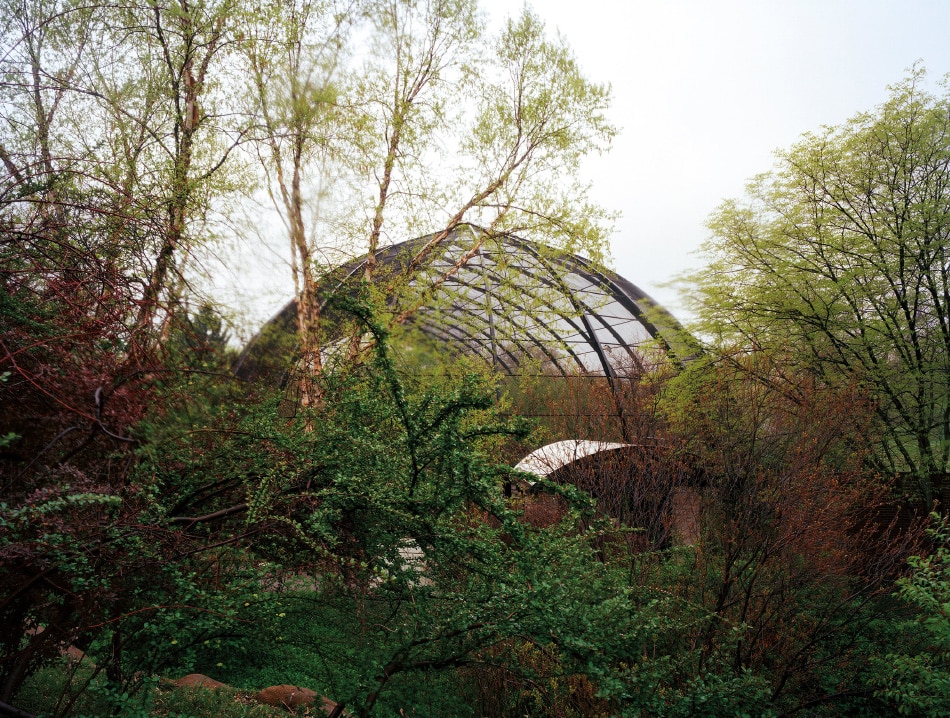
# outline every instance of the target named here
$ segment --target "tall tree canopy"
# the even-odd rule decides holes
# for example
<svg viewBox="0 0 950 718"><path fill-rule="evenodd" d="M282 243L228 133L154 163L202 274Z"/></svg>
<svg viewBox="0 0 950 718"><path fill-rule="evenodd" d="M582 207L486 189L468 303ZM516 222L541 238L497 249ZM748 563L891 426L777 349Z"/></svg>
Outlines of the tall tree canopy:
<svg viewBox="0 0 950 718"><path fill-rule="evenodd" d="M305 406L315 399L310 378L322 371L319 332L318 284L327 249L343 245L348 255L369 253L362 275L367 282L377 280L374 252L395 241L433 232L432 240L406 261L406 277L413 275L461 223L474 222L491 230L456 254L449 276L474 258L493 232L513 232L602 258L609 216L589 200L575 174L583 156L607 148L615 130L604 116L610 89L585 79L562 37L549 38L540 19L526 9L494 38L488 34L475 0L390 0L366 3L299 0L249 14L243 53L252 83L247 97L268 190L289 234L298 309L298 335L303 356L301 396ZM392 321L402 323L425 299L415 295L398 306Z"/></svg>
<svg viewBox="0 0 950 718"><path fill-rule="evenodd" d="M546 227L559 243L599 253L604 243L603 217L572 179L581 155L607 146L613 131L602 115L610 92L584 79L562 39L549 39L538 19L527 11L491 40L473 0L302 0L258 3L239 0L105 0L85 5L66 0L0 0L0 417L0 623L11 630L0 632L0 702L9 702L29 675L71 641L92 642L106 625L114 647L109 679L115 686L136 679L122 667L145 623L130 627L125 618L160 612L164 597L187 593L192 569L218 547L246 547L273 525L256 521L244 494L261 479L246 464L213 476L168 464L142 471L153 451L160 455L179 434L254 436L252 450L295 431L284 426L235 430L228 402L239 400L209 377L223 366L221 326L195 297L189 265L222 227L225 203L268 187L287 224L296 263L305 367L302 395L319 410L323 397L316 297L323 248L341 237L356 252L373 251L414 227L442 230L412 263L417 265L464 220L507 230ZM191 516L231 518L214 537ZM461 250L456 270L476 254L478 245ZM208 501L222 503L224 514L206 511ZM356 331L354 353L361 353L363 330ZM402 308L410 313L419 302L408 297ZM380 283L368 264L365 279Z"/></svg>
<svg viewBox="0 0 950 718"><path fill-rule="evenodd" d="M883 470L914 476L914 492L929 503L936 479L950 468L950 141L950 96L944 83L940 95L923 90L924 70L916 69L891 89L889 99L874 111L859 114L842 125L804 136L792 149L778 153L777 168L752 180L745 201L726 201L711 218L712 237L705 246L710 266L695 276L697 311L707 335L722 343L752 349L778 349L824 380L855 382L871 395L884 436L875 455Z"/></svg>

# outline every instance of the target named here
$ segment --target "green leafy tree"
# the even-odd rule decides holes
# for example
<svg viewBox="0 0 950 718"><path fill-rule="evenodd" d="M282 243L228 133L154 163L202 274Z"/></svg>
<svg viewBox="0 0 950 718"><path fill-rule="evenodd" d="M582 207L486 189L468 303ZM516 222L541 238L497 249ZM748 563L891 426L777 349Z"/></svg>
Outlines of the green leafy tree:
<svg viewBox="0 0 950 718"><path fill-rule="evenodd" d="M889 707L872 698L876 687L867 665L867 655L883 655L898 629L891 625L893 580L919 543L921 529L915 526L887 535L876 522L875 515L888 504L887 488L876 473L868 469L861 449L870 407L855 388L829 387L811 375L797 373L783 354L760 353L696 360L674 379L662 401L672 434L682 440L682 451L695 473L690 483L699 489L695 550L683 552L675 588L688 603L702 605L709 613L696 622L692 640L698 648L690 665L689 651L680 651L683 669L693 680L715 676L713 683L737 678L746 672L769 687L761 705L782 716L820 706L867 715L888 715Z"/></svg>
<svg viewBox="0 0 950 718"><path fill-rule="evenodd" d="M389 322L405 323L443 282L476 257L495 232L511 231L602 258L609 216L588 199L586 188L575 179L581 157L607 148L615 130L604 117L610 90L585 79L562 37L548 38L538 17L526 10L495 38L488 37L474 0L392 1L364 5L302 2L268 10L272 25L263 27L255 17L255 41L246 46L253 84L250 103L262 129L259 138L269 191L284 220L291 241L297 303L297 328L302 356L300 396L304 407L314 402L312 378L322 371L318 290L323 265L315 259L341 249L367 255L362 278L382 285L380 291L401 297ZM378 277L375 253L393 240L434 231L429 242L406 261L400 276ZM431 256L451 244L452 232L469 221L490 229L473 235L470 244L454 249L447 267L420 281L420 270ZM352 337L350 356L360 354L360 337ZM368 47L362 51L352 46L351 37ZM410 278L418 282L406 292Z"/></svg>
<svg viewBox="0 0 950 718"><path fill-rule="evenodd" d="M124 341L131 360L144 360L156 346L155 326L164 324L185 285L184 267L189 256L208 237L214 206L233 184L231 152L243 137L243 120L223 104L223 86L230 81L228 60L238 8L233 2L101 3L85 6L39 0L5 5L2 32L3 109L0 113L0 155L4 168L2 206L4 219L26 252L39 251L51 260L55 250L64 266L71 264L61 251L67 248L101 259L120 279L136 283L135 311Z"/></svg>
<svg viewBox="0 0 950 718"><path fill-rule="evenodd" d="M328 190L320 184L331 166L340 162L340 137L345 135L346 109L337 102L349 30L356 20L358 5L304 0L297 2L268 4L246 16L246 41L241 45L251 80L247 102L260 127L255 136L265 177L265 187L286 228L290 243L294 293L297 303L297 334L302 370L299 385L300 403L305 407L320 403L319 384L312 379L322 372L319 320L317 236L325 219L318 210L326 205Z"/></svg>
<svg viewBox="0 0 950 718"><path fill-rule="evenodd" d="M214 200L225 192L222 168L241 132L215 110L233 6L229 3L100 3L91 5L33 0L4 3L0 12L2 95L0 114L0 228L0 335L0 373L10 379L1 392L3 435L16 434L0 466L5 528L0 547L0 616L5 627L0 648L0 700L9 700L28 675L74 640L90 645L93 625L102 627L135 603L134 594L145 564L169 560L171 543L141 538L156 528L147 488L133 479L139 437L135 433L154 395L149 381L173 365L169 321L184 290L182 267L201 237Z"/></svg>
<svg viewBox="0 0 950 718"><path fill-rule="evenodd" d="M941 94L932 95L923 90L924 70L917 69L891 89L888 100L874 111L860 114L842 125L804 136L792 149L779 153L776 168L750 182L746 201L726 201L710 219L712 238L705 246L710 265L692 278L696 311L705 335L722 345L785 351L801 369L835 385L859 384L872 399L883 438L875 443L874 460L883 471L913 476L907 491L928 503L935 497L935 482L950 469L950 289L950 99L944 83Z"/></svg>
<svg viewBox="0 0 950 718"><path fill-rule="evenodd" d="M154 350L158 339L167 337L168 323L187 290L186 267L188 260L213 236L215 212L240 179L233 153L247 130L247 119L235 113L226 88L237 80L232 57L241 5L230 0L173 0L169 2L104 3L96 8L96 32L90 39L82 74L70 91L90 98L90 117L74 123L79 141L86 142L95 132L90 122L101 122L109 139L90 160L98 170L92 176L118 195L115 222L105 239L118 247L131 272L142 279L142 294L131 330L130 359L136 361L138 353Z"/></svg>
<svg viewBox="0 0 950 718"><path fill-rule="evenodd" d="M363 303L346 306L372 338L373 351L364 365L321 375L323 403L287 423L276 416L274 402L236 414L238 421L222 431L166 433L141 469L166 488L167 521L199 545L244 549L250 563L267 567L258 584L274 595L279 586L291 586L276 598L295 608L274 609L269 623L261 624L257 598L236 613L227 654L204 648L200 664L217 677L236 675L249 686L260 685L260 673L236 664L236 654L293 666L294 680L323 692L357 715L388 715L417 706L415 692L427 680L471 686L505 674L502 714L540 713L571 705L628 715L675 710L687 715L692 703L735 709L742 697L761 705L764 681L751 675L693 682L678 679L680 636L704 611L648 584L630 585L627 564L604 562L604 545L624 545L622 530L589 517L590 499L568 487L548 486L571 507L562 523L544 529L530 525L520 506L507 503L501 487L513 470L492 460L499 439L525 430L497 416L493 388L484 376L444 369L444 379L400 376L392 357L388 329ZM453 715L464 702L465 691L455 687L435 699L434 715ZM238 585L245 566L221 563L220 580ZM307 641L294 634L293 625L306 626ZM573 697L570 688L586 687L586 698ZM146 643L133 649L142 656L154 653ZM185 629L190 645L204 636ZM265 675L277 680L273 664Z"/></svg>
<svg viewBox="0 0 950 718"><path fill-rule="evenodd" d="M950 713L950 536L946 519L934 515L935 527L929 532L936 545L936 550L930 556L914 556L909 561L911 572L909 576L898 581L901 597L917 609L917 616L908 626L908 635L918 637L920 652L912 654L905 651L888 655L881 667L886 676L887 687L880 693L895 702L900 713L905 715L942 716Z"/></svg>

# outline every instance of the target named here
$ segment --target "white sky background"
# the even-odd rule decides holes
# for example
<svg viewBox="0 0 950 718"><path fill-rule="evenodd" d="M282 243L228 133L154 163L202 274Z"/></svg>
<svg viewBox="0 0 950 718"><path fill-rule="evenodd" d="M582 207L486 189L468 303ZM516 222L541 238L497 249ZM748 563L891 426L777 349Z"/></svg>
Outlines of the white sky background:
<svg viewBox="0 0 950 718"><path fill-rule="evenodd" d="M950 0L535 0L530 4L551 30L558 29L566 37L588 79L611 83L614 99L610 118L622 129L609 155L588 160L585 170L598 202L623 214L611 243L614 269L677 314L683 315L676 289L659 286L701 261L694 253L708 235L704 221L723 199L741 196L748 179L773 167L773 151L791 146L802 133L841 122L886 100L887 86L900 80L918 59L926 65L930 90L950 68ZM521 4L500 0L482 0L493 21L519 11Z"/></svg>
<svg viewBox="0 0 950 718"><path fill-rule="evenodd" d="M557 29L566 37L588 79L611 84L614 98L610 117L622 129L609 155L589 159L584 168L596 201L623 214L611 243L614 269L685 319L676 289L661 285L701 261L695 252L706 237L705 220L724 198L741 196L748 179L773 167L773 151L791 146L802 133L841 122L884 101L888 85L899 81L917 60L924 62L931 90L950 69L950 0L535 0L531 5L553 33ZM274 271L267 271L267 297L255 296L244 319L259 325L292 296L288 242L270 242L271 249L256 260L277 268L285 279L274 285ZM481 0L496 29L505 16L520 13L521 3L502 0ZM238 287L256 293L245 276Z"/></svg>

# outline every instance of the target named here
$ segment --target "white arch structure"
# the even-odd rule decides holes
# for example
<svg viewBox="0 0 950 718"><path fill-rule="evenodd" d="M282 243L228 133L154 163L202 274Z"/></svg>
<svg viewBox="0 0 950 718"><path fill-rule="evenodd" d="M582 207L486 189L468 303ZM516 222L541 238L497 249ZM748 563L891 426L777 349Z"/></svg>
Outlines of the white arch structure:
<svg viewBox="0 0 950 718"><path fill-rule="evenodd" d="M559 469L583 458L603 452L621 449L632 446L632 444L586 440L573 439L554 442L541 447L533 451L523 458L515 467L518 470L545 478Z"/></svg>

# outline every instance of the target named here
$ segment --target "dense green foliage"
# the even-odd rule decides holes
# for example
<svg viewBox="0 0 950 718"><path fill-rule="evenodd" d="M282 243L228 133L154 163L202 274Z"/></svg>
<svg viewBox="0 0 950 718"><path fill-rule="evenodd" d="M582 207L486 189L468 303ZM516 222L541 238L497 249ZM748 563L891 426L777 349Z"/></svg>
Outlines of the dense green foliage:
<svg viewBox="0 0 950 718"><path fill-rule="evenodd" d="M863 537L847 535L855 503L874 495L839 449L850 441L856 417L837 421L827 396L800 408L712 366L684 375L665 414L675 419L666 427L643 415L644 432L690 437L710 482L700 544L667 548L630 540L638 535L593 514L590 499L566 486L549 486L564 502L560 518L542 528L526 521L528 506L506 501L500 488L512 470L491 460L506 438L523 436L525 427L498 418L491 382L464 369L402 378L385 331L365 305L347 307L376 339L371 362L322 377L324 404L287 422L276 414L276 401L251 401L207 375L184 372L155 390L177 398L139 424L143 442L132 476L135 484L149 487L145 516L176 542L171 554L139 540L128 551L150 569L110 586L120 600L100 607L114 616L94 631L84 664L97 675L86 692L121 712L162 709L169 699L151 689L155 676L202 672L249 692L277 682L305 685L344 703L353 714L488 715L776 715L810 703L887 716L890 685L903 685L901 678L867 668L867 651L883 656L899 628L879 619L886 593L883 573L894 569L900 550L868 574ZM680 402L700 401L707 411L677 429ZM669 443L667 462L681 450ZM908 623L903 638L921 632Z"/></svg>
<svg viewBox="0 0 950 718"><path fill-rule="evenodd" d="M750 183L746 201L726 201L710 220L713 237L706 247L709 265L694 278L695 306L703 320L703 330L716 340L749 348L783 349L793 356L800 370L816 374L827 382L859 384L869 390L882 435L874 456L881 470L913 476L907 488L929 505L950 465L950 399L946 380L950 367L950 286L947 269L950 264L950 97L945 90L935 97L923 90L924 71L917 70L892 89L888 102L837 127L807 135L792 149L779 154L777 168Z"/></svg>
<svg viewBox="0 0 950 718"><path fill-rule="evenodd" d="M920 611L914 617L911 633L922 636L917 653L910 653L907 646L903 646L903 651L886 655L884 670L888 676L888 685L881 693L895 701L902 715L941 716L950 712L950 586L950 538L946 519L934 516L936 527L929 532L936 545L935 553L926 557L911 557L912 574L899 581L901 596Z"/></svg>
<svg viewBox="0 0 950 718"><path fill-rule="evenodd" d="M604 148L614 132L602 115L609 92L585 79L561 39L549 39L530 11L511 21L490 53L473 1L371 2L252 5L225 0L85 5L32 0L2 3L0 163L0 714L11 704L45 715L273 715L249 697L269 684L294 683L319 691L358 716L531 716L942 715L948 710L948 528L939 520L927 544L919 522L894 522L893 472L913 472L920 496L931 499L950 452L946 379L950 358L946 241L947 101L920 93L914 74L882 108L783 154L779 171L753 184L751 209L727 203L713 220L715 261L700 278L705 328L722 341L684 368L597 382L500 381L487 369L420 341L403 324L428 300L430 287L405 281L434 245L407 259L404 276L383 280L368 262L359 292L326 308L348 327L338 360L323 367L315 303L297 328L302 355L283 390L235 379L225 320L191 285L188 263L215 234L214 217L253 175L249 158L258 153L291 228L300 300L315 299L320 279L307 227L335 226L375 250L387 231L447 216L433 243L470 217L598 254L604 239L603 215L572 180L582 154ZM539 480L512 470L513 460L546 439L631 436L614 458ZM221 691L170 688L169 680L198 671L232 686ZM369 176L372 206L314 217L326 197L365 199ZM444 149L457 143L466 153L452 186L440 187ZM352 37L373 39L362 74L345 71ZM520 421L517 406L554 416L544 427ZM479 238L456 262L477 256ZM585 411L563 417L568 400Z"/></svg>

